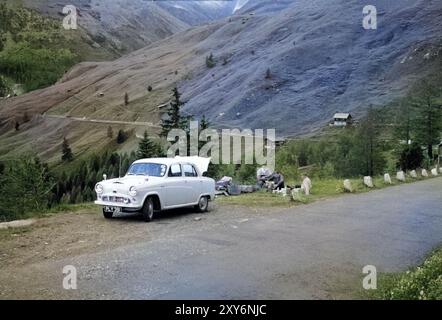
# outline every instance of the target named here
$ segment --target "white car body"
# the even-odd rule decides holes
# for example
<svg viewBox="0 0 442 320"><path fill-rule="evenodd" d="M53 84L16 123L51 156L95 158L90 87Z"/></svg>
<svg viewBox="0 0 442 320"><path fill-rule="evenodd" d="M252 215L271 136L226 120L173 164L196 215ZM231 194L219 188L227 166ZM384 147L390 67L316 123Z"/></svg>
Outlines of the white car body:
<svg viewBox="0 0 442 320"><path fill-rule="evenodd" d="M215 180L202 176L207 170L210 159L197 157L177 157L175 158L161 158L143 159L135 161L130 167L127 174L121 178L105 180L97 183L95 189L97 196L96 204L102 206L106 219L106 212L110 212L110 218L114 212L144 212L148 199L152 202L153 210L158 211L177 208L198 206L202 200L206 199L207 203L215 198ZM207 211L206 207L202 211ZM151 221L151 218L145 220Z"/></svg>

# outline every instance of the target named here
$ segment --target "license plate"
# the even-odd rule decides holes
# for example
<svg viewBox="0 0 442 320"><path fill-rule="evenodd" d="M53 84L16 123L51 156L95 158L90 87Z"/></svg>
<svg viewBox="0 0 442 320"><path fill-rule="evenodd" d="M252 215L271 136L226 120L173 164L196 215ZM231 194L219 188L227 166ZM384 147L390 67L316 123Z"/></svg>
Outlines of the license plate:
<svg viewBox="0 0 442 320"><path fill-rule="evenodd" d="M103 208L106 210L104 211L108 212L119 213L121 212L121 208L119 207L115 207L107 206Z"/></svg>

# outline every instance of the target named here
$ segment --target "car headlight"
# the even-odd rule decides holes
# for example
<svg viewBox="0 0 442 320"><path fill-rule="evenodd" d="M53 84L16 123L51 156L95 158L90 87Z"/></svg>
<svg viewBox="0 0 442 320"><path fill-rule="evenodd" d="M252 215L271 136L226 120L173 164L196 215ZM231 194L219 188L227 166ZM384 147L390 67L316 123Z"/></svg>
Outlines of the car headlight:
<svg viewBox="0 0 442 320"><path fill-rule="evenodd" d="M98 194L102 194L103 192L103 186L100 184L96 184L95 189L96 193Z"/></svg>
<svg viewBox="0 0 442 320"><path fill-rule="evenodd" d="M129 194L134 197L137 195L137 190L135 186L133 186L129 188Z"/></svg>

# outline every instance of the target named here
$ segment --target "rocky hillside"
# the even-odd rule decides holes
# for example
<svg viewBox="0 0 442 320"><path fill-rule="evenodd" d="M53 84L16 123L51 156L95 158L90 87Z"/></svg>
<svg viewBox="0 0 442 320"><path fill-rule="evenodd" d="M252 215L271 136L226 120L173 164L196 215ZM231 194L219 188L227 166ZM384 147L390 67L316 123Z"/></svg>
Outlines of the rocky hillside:
<svg viewBox="0 0 442 320"><path fill-rule="evenodd" d="M18 150L37 148L48 158L58 149L64 135L71 139L75 152L85 152L105 143L106 127L110 125L141 131L137 124L129 125L131 121L152 123L151 130L155 132L159 117L159 106L168 101L171 88L177 84L186 102L185 111L198 117L205 115L217 126L238 126L244 128L276 128L279 136L307 135L326 125L335 111L350 111L358 118L370 104L383 104L406 92L411 83L431 72L440 72L442 48L442 3L438 0L373 1L379 10L378 29L369 31L362 28L362 5L358 0L297 0L289 7L273 14L237 15L204 26L194 27L125 56L113 62L80 64L68 73L57 85L0 103L0 152L12 154ZM22 117L25 112L34 118L17 133L13 129L13 121ZM205 59L212 52L217 64L212 69L206 66ZM125 91L130 96L130 103L126 106L123 101ZM125 121L128 123L101 123L91 120L112 121ZM147 86L152 86L153 90L149 92ZM38 141L29 142L37 136Z"/></svg>

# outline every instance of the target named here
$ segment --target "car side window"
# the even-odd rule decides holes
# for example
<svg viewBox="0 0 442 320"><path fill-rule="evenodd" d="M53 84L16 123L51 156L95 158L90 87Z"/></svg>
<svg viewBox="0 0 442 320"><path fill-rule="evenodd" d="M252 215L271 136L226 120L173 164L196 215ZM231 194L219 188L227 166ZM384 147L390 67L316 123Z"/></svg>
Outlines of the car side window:
<svg viewBox="0 0 442 320"><path fill-rule="evenodd" d="M180 164L175 164L171 165L168 176L171 177L178 177L182 176L182 173Z"/></svg>
<svg viewBox="0 0 442 320"><path fill-rule="evenodd" d="M187 177L197 177L197 174L195 169L194 166L193 166L189 164L184 164L183 167L184 175Z"/></svg>

